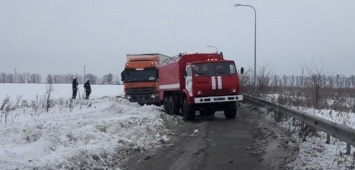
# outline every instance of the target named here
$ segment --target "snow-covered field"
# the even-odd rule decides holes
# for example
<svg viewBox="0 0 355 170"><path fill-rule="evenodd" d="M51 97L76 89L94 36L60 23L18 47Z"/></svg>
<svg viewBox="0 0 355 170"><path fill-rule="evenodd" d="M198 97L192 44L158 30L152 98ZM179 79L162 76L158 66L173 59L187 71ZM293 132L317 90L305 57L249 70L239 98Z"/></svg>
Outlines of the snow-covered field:
<svg viewBox="0 0 355 170"><path fill-rule="evenodd" d="M44 84L13 84L7 83L9 84L0 84L0 102L4 100L8 95L13 100L20 96L22 100L35 100L37 96L40 97L44 95L47 91L48 85ZM92 89L92 94L89 96L92 98L107 96L113 96L111 97L123 95L123 85L91 85ZM52 94L53 98L58 99L60 98L65 99L70 99L72 94L72 84L53 84L53 90ZM81 97L84 93L84 89L82 85L78 85L79 89L78 96L80 93Z"/></svg>
<svg viewBox="0 0 355 170"><path fill-rule="evenodd" d="M163 114L161 108L153 106L141 106L127 101L119 97L123 92L123 87L118 85L92 85L92 95L90 100L76 100L70 103L71 89L71 85L59 84L53 84L54 91L52 95L53 105L48 112L36 105L37 102L30 102L33 100L41 100L35 96L41 96L46 94L47 85L39 84L0 84L0 97L2 104L7 95L11 97L4 107L8 108L0 112L1 116L0 123L0 169L66 169L70 168L79 169L108 168L107 167L118 169L120 162L133 152L137 152L158 146L170 139L165 127L165 123L170 121L174 124L176 118ZM21 95L23 100L28 100L28 105L16 104L16 98ZM14 111L12 107L18 107Z"/></svg>
<svg viewBox="0 0 355 170"><path fill-rule="evenodd" d="M0 112L0 169L67 169L71 168L78 169L109 168L118 169L123 160L134 153L146 150L150 148L158 147L163 143L169 141L171 132L167 131L166 124L176 124L181 123L181 117L174 117L164 114L161 107L151 106L140 106L122 99L123 91L123 85L92 85L92 94L90 100L84 100L78 99L71 102L70 98L72 93L70 84L54 84L51 94L51 104L48 113L43 103L48 95L48 85L42 84L0 84L0 107L4 108ZM355 164L353 156L343 154L346 148L345 144L333 138L330 145L325 144L325 136L321 132L319 137L307 138L307 141L300 141L300 153L297 159L289 165L290 169L351 169ZM335 111L303 109L308 112L342 124L354 126L354 113L336 113ZM282 122L280 125L291 130L297 128L290 126L290 122ZM263 110L264 115L272 119L271 115L267 114L267 110ZM297 138L297 130L292 134ZM81 96L83 92L82 85L80 91ZM351 152L354 153L354 147Z"/></svg>

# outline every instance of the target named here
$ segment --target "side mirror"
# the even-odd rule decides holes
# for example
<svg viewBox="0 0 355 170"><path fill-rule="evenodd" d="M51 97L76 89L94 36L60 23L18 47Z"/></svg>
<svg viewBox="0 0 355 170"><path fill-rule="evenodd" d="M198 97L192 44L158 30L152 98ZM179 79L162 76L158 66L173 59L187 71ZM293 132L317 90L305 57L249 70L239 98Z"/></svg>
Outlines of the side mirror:
<svg viewBox="0 0 355 170"><path fill-rule="evenodd" d="M125 80L125 74L124 76L125 71L122 71L121 74L121 81L124 82Z"/></svg>
<svg viewBox="0 0 355 170"><path fill-rule="evenodd" d="M241 68L241 74L245 73L244 72L244 68L242 66Z"/></svg>

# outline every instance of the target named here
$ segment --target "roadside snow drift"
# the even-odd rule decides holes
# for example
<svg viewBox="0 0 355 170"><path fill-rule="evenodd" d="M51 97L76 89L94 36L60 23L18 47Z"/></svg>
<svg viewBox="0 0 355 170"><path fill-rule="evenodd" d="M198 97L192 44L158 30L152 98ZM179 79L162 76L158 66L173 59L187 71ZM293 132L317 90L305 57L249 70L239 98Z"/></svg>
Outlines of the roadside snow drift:
<svg viewBox="0 0 355 170"><path fill-rule="evenodd" d="M73 100L53 99L53 103L57 103L48 112L37 110L29 105L24 106L20 105L14 110L2 111L0 125L0 165L1 169L65 169L69 168L78 169L86 169L114 167L119 167L120 162L130 155L135 152L140 152L166 142L169 138L165 123L170 122L174 123L177 119L162 113L162 108L154 106L140 106L134 103L131 103L124 99L111 96L112 97L104 97L87 100Z"/></svg>

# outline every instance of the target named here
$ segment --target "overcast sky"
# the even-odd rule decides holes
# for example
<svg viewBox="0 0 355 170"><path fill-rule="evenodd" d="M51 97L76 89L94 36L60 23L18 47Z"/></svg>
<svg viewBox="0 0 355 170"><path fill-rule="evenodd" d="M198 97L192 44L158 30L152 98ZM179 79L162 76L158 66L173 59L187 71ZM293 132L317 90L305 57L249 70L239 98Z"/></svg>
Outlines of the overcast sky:
<svg viewBox="0 0 355 170"><path fill-rule="evenodd" d="M127 0L107 0L103 1L93 0L0 0L0 72L12 73L16 69L21 73L26 72L44 74L50 74L82 73L85 65L87 73L102 75L110 73L119 74L122 70L128 53L160 53L171 56L176 55L181 52L193 53L198 52L215 52L215 49L206 46L214 46L224 53L225 58L235 60L237 67L253 67L254 59L254 11L247 7L233 7L237 3L253 5L257 12L257 66L268 64L274 74L301 74L301 67L312 62L323 65L328 74L337 74L350 75L355 74L355 0L343 0L339 1L331 0L244 0L240 1L232 0Z"/></svg>

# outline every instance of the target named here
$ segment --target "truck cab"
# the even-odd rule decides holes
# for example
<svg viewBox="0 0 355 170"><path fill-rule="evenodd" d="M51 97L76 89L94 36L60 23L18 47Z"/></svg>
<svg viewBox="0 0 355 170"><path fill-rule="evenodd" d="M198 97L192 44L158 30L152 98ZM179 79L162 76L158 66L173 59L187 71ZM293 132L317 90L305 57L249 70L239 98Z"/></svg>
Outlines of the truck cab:
<svg viewBox="0 0 355 170"><path fill-rule="evenodd" d="M160 64L164 59L168 59L170 57L157 53L151 54L127 54L127 62L125 63L125 67L121 74L121 79L124 85L125 98L132 102L136 102L141 105L146 104L153 104L160 105L159 94L158 92L159 82L158 68Z"/></svg>
<svg viewBox="0 0 355 170"><path fill-rule="evenodd" d="M240 86L238 82L238 76L236 70L235 65L233 61L223 60L225 61L196 62L188 63L186 67L186 73L185 77L186 83L186 89L188 89L189 93L193 93L189 96L193 96L198 97L192 102L197 103L201 103L209 101L200 97L207 96L217 96L222 95L237 94L240 90Z"/></svg>
<svg viewBox="0 0 355 170"><path fill-rule="evenodd" d="M199 110L202 114L209 115L213 115L215 111L224 111L227 117L230 112L232 118L236 110L234 102L243 100L240 94L240 86L238 76L235 65L234 61L224 60L214 60L216 61L198 62L192 62L187 64L186 67L185 83L187 95L186 96L187 104L194 105L196 110Z"/></svg>

